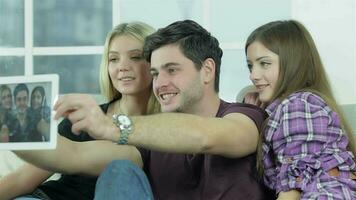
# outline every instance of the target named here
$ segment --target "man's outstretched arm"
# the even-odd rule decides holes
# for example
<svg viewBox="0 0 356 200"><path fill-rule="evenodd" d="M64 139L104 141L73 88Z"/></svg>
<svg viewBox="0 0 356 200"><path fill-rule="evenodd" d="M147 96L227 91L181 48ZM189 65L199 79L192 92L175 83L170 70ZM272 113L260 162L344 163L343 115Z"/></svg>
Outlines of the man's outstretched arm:
<svg viewBox="0 0 356 200"><path fill-rule="evenodd" d="M250 154L256 151L258 136L258 130L256 125L252 119L243 114L237 113L232 113L227 115L222 118L208 117L203 117L191 114L175 113L163 113L153 115L132 117L133 125L133 131L128 138L128 144L149 149L166 152L187 153L202 153L215 154L230 157L242 157ZM113 124L113 120L105 115L97 105L94 99L87 95L74 94L76 95L67 95L59 99L55 107L57 112L56 117L66 116L73 123L72 130L74 132L86 131L94 138L118 142L120 135L120 129Z"/></svg>

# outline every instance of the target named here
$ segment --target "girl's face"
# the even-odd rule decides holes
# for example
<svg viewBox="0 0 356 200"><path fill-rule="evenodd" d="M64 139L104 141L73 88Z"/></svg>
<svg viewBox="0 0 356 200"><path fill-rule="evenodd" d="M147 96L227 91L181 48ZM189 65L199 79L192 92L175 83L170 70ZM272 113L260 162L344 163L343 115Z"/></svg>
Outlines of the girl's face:
<svg viewBox="0 0 356 200"><path fill-rule="evenodd" d="M130 36L124 35L114 37L109 47L108 63L108 67L109 75L113 85L121 94L126 95L126 94L130 95L139 93L145 90L149 90L152 80L149 70L149 64L143 57L143 42L140 41Z"/></svg>
<svg viewBox="0 0 356 200"><path fill-rule="evenodd" d="M37 89L33 94L31 98L31 106L35 109L39 108L40 106L41 108L43 98L41 94Z"/></svg>
<svg viewBox="0 0 356 200"><path fill-rule="evenodd" d="M268 49L261 43L257 41L255 41L248 46L247 51L247 62L250 72L250 79L256 87L259 94L259 98L261 102L265 102L267 103L271 101L275 90L279 74L279 56Z"/></svg>
<svg viewBox="0 0 356 200"><path fill-rule="evenodd" d="M1 99L1 105L6 109L11 109L12 107L12 96L10 91L8 90L4 90L1 94L0 99L1 97L0 101Z"/></svg>

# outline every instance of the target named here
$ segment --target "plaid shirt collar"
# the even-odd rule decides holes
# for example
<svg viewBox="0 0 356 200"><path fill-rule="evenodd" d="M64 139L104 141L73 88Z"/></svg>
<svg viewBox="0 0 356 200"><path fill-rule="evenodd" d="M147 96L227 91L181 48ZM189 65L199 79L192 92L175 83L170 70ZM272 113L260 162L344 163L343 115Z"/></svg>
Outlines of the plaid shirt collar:
<svg viewBox="0 0 356 200"><path fill-rule="evenodd" d="M267 106L265 110L269 116L277 109L278 105L280 105L280 103L281 103L279 99L277 99L271 103Z"/></svg>

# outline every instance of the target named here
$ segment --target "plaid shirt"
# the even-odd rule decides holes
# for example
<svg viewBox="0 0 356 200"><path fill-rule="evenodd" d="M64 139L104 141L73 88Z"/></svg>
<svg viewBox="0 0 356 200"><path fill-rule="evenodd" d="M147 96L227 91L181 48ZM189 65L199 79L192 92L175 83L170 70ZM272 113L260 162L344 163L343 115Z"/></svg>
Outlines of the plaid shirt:
<svg viewBox="0 0 356 200"><path fill-rule="evenodd" d="M265 130L264 141L262 145L263 153L264 179L266 185L277 192L295 189L302 191L302 199L356 199L356 181L350 179L350 172L356 172L356 167L353 154L345 149L348 143L347 135L343 133L337 113L331 110L322 98L309 92L298 92L291 95L281 102L277 100L271 103L266 110L269 115L269 119ZM328 170L336 168L340 171L340 176L334 178L328 174Z"/></svg>

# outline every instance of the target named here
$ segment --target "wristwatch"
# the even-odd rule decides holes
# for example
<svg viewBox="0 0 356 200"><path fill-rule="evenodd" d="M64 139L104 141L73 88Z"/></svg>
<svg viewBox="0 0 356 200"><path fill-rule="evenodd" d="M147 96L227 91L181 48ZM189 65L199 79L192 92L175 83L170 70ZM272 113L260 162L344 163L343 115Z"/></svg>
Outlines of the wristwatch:
<svg viewBox="0 0 356 200"><path fill-rule="evenodd" d="M128 143L128 137L132 132L133 128L133 124L131 119L126 115L122 114L115 114L111 117L113 117L113 122L120 130L120 135L119 139L117 143L121 145L124 145Z"/></svg>

